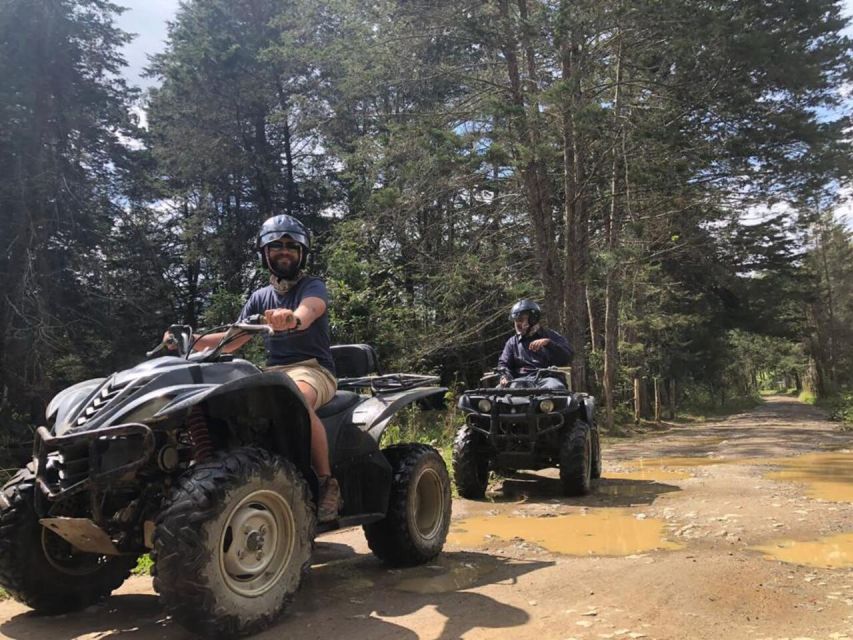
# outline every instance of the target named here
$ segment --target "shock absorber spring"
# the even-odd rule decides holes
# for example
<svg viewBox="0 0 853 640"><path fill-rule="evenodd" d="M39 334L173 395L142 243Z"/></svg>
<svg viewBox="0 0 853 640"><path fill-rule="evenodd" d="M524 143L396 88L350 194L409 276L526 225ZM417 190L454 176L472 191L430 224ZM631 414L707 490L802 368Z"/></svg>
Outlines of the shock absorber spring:
<svg viewBox="0 0 853 640"><path fill-rule="evenodd" d="M213 453L213 445L210 436L207 421L201 406L197 405L190 411L187 420L187 424L193 452L193 458L197 463L202 462L211 457Z"/></svg>

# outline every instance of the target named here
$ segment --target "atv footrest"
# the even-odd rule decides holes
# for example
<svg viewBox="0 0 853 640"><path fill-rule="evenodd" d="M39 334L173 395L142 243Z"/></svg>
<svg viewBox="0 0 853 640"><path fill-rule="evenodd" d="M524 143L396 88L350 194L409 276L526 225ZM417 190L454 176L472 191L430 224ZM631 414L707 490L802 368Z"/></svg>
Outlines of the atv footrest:
<svg viewBox="0 0 853 640"><path fill-rule="evenodd" d="M352 516L344 516L333 522L322 523L318 523L317 528L317 535L331 531L368 524L381 520L386 516L382 513L369 513Z"/></svg>

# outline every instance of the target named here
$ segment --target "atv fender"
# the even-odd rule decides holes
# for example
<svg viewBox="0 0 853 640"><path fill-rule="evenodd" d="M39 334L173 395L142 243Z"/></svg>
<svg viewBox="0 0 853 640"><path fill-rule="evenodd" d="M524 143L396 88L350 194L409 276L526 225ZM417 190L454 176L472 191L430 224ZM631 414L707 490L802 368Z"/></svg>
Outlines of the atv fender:
<svg viewBox="0 0 853 640"><path fill-rule="evenodd" d="M448 388L440 387L423 387L394 393L377 395L364 402L356 408L353 414L353 423L371 435L376 442L380 441L382 434L390 421L399 410L417 401L439 393L444 394Z"/></svg>
<svg viewBox="0 0 853 640"><path fill-rule="evenodd" d="M583 399L583 408L585 416L585 421L591 426L595 425L594 417L595 411L595 397L587 395Z"/></svg>
<svg viewBox="0 0 853 640"><path fill-rule="evenodd" d="M156 418L188 412L192 407L202 403L206 405L208 415L228 420L232 416L235 420L247 416L268 420L276 452L288 458L304 473L310 469L310 419L305 399L292 379L282 372L272 371L244 377L178 398L157 412Z"/></svg>
<svg viewBox="0 0 853 640"><path fill-rule="evenodd" d="M83 402L90 397L92 393L102 385L106 378L97 378L83 381L73 385L59 392L50 402L46 410L46 418L47 424L57 424L63 421L64 416L72 415L75 409Z"/></svg>

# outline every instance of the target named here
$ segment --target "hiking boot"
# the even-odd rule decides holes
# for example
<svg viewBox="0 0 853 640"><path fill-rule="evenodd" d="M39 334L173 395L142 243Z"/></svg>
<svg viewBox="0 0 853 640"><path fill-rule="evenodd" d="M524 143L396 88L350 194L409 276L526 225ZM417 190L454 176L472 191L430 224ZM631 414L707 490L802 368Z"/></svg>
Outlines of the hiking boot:
<svg viewBox="0 0 853 640"><path fill-rule="evenodd" d="M328 476L320 479L318 510L317 515L318 522L323 523L331 522L337 520L339 512L343 505L343 501L338 482L334 477Z"/></svg>

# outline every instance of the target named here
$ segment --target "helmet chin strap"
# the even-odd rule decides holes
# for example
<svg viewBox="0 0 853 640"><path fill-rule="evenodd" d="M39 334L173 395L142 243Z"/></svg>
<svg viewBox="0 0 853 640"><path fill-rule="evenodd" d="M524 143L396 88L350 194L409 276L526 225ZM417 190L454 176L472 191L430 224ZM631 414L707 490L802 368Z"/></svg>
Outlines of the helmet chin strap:
<svg viewBox="0 0 853 640"><path fill-rule="evenodd" d="M304 275L304 271L299 270L293 279L287 279L279 276L274 273L270 273L270 283L276 292L282 294L286 293L290 290L301 280Z"/></svg>
<svg viewBox="0 0 853 640"><path fill-rule="evenodd" d="M528 324L527 328L522 332L517 332L518 336L522 338L527 337L531 335L535 335L539 329L539 323L532 325Z"/></svg>

